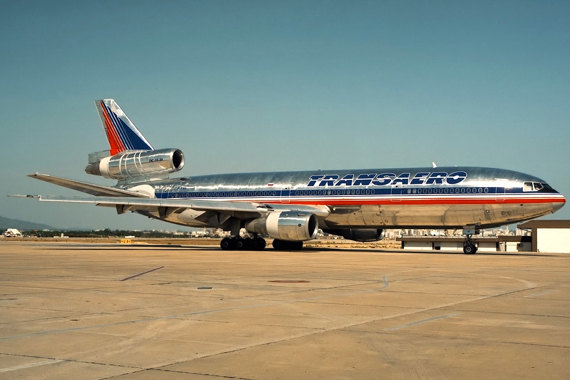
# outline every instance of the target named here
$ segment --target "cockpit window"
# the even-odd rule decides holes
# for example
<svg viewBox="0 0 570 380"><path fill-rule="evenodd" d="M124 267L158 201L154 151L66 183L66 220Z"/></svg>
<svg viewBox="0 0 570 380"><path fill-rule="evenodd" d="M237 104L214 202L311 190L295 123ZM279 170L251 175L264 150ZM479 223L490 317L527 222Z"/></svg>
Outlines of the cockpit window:
<svg viewBox="0 0 570 380"><path fill-rule="evenodd" d="M540 183L541 187L540 192L552 193L556 193L556 190L551 187L551 186L546 183Z"/></svg>
<svg viewBox="0 0 570 380"><path fill-rule="evenodd" d="M556 191L546 183L538 182L532 182L528 181L523 183L523 191L526 192L534 191L538 192L555 193Z"/></svg>

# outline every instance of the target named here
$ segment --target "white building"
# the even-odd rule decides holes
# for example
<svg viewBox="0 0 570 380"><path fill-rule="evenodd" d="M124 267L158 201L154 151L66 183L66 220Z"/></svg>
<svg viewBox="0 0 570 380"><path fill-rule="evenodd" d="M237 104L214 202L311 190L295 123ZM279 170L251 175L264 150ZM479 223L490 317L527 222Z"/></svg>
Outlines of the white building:
<svg viewBox="0 0 570 380"><path fill-rule="evenodd" d="M570 253L570 220L533 220L517 226L522 229L530 229L532 238L532 251L536 252L555 253Z"/></svg>
<svg viewBox="0 0 570 380"><path fill-rule="evenodd" d="M435 251L458 252L462 252L465 238L461 237L429 236L413 237L403 237L395 239L401 242L402 249L416 251ZM474 237L473 239L477 246L479 253L486 252L510 252L529 251L531 246L529 237L519 236L499 236L497 237Z"/></svg>
<svg viewBox="0 0 570 380"><path fill-rule="evenodd" d="M22 237L22 233L17 229L12 228L8 228L4 233L4 236L7 237Z"/></svg>

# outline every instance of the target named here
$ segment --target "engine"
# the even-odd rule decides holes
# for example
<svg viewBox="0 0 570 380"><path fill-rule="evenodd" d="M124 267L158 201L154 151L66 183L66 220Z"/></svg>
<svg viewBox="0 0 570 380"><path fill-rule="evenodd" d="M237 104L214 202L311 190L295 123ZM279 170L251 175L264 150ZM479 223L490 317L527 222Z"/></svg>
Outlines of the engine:
<svg viewBox="0 0 570 380"><path fill-rule="evenodd" d="M345 239L362 242L370 242L374 241L381 240L382 236L382 229L370 228L346 228L344 229L328 229L323 231L325 232L344 237Z"/></svg>
<svg viewBox="0 0 570 380"><path fill-rule="evenodd" d="M164 177L173 172L181 170L184 166L184 155L182 151L178 149L163 149L159 150L149 150L125 151L112 156L101 157L101 155L97 153L90 155L88 164L85 170L87 174L98 175L108 178L121 180L140 177Z"/></svg>
<svg viewBox="0 0 570 380"><path fill-rule="evenodd" d="M271 212L266 216L254 220L249 222L245 225L246 230L253 233L259 233L268 235L275 239L291 241L302 241L314 239L317 233L318 227L317 217L309 213L290 211Z"/></svg>

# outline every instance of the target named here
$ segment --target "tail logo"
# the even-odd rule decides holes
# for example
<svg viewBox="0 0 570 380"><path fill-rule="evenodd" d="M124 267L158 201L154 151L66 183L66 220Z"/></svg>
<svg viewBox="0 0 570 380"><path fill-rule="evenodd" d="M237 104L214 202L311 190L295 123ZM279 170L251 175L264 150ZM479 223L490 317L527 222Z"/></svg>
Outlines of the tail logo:
<svg viewBox="0 0 570 380"><path fill-rule="evenodd" d="M155 150L152 146L138 130L113 99L96 100L96 105L100 115L108 140L110 147L110 154L113 155L128 150Z"/></svg>

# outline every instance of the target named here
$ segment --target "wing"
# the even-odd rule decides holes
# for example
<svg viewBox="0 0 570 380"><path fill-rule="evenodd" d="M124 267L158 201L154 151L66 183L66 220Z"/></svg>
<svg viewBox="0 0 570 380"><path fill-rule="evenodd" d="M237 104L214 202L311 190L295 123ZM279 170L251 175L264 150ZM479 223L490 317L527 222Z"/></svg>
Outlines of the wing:
<svg viewBox="0 0 570 380"><path fill-rule="evenodd" d="M278 211L295 211L312 213L320 217L327 217L330 213L330 209L326 206L297 205L293 204L272 204L241 201L190 200L188 199L168 199L146 198L122 197L68 197L46 196L39 195L26 197L36 198L40 201L47 202L79 203L110 207L122 206L125 210L130 209L157 209L161 208L178 209L191 209L199 211L210 211L224 213L238 213L263 215L269 212Z"/></svg>

